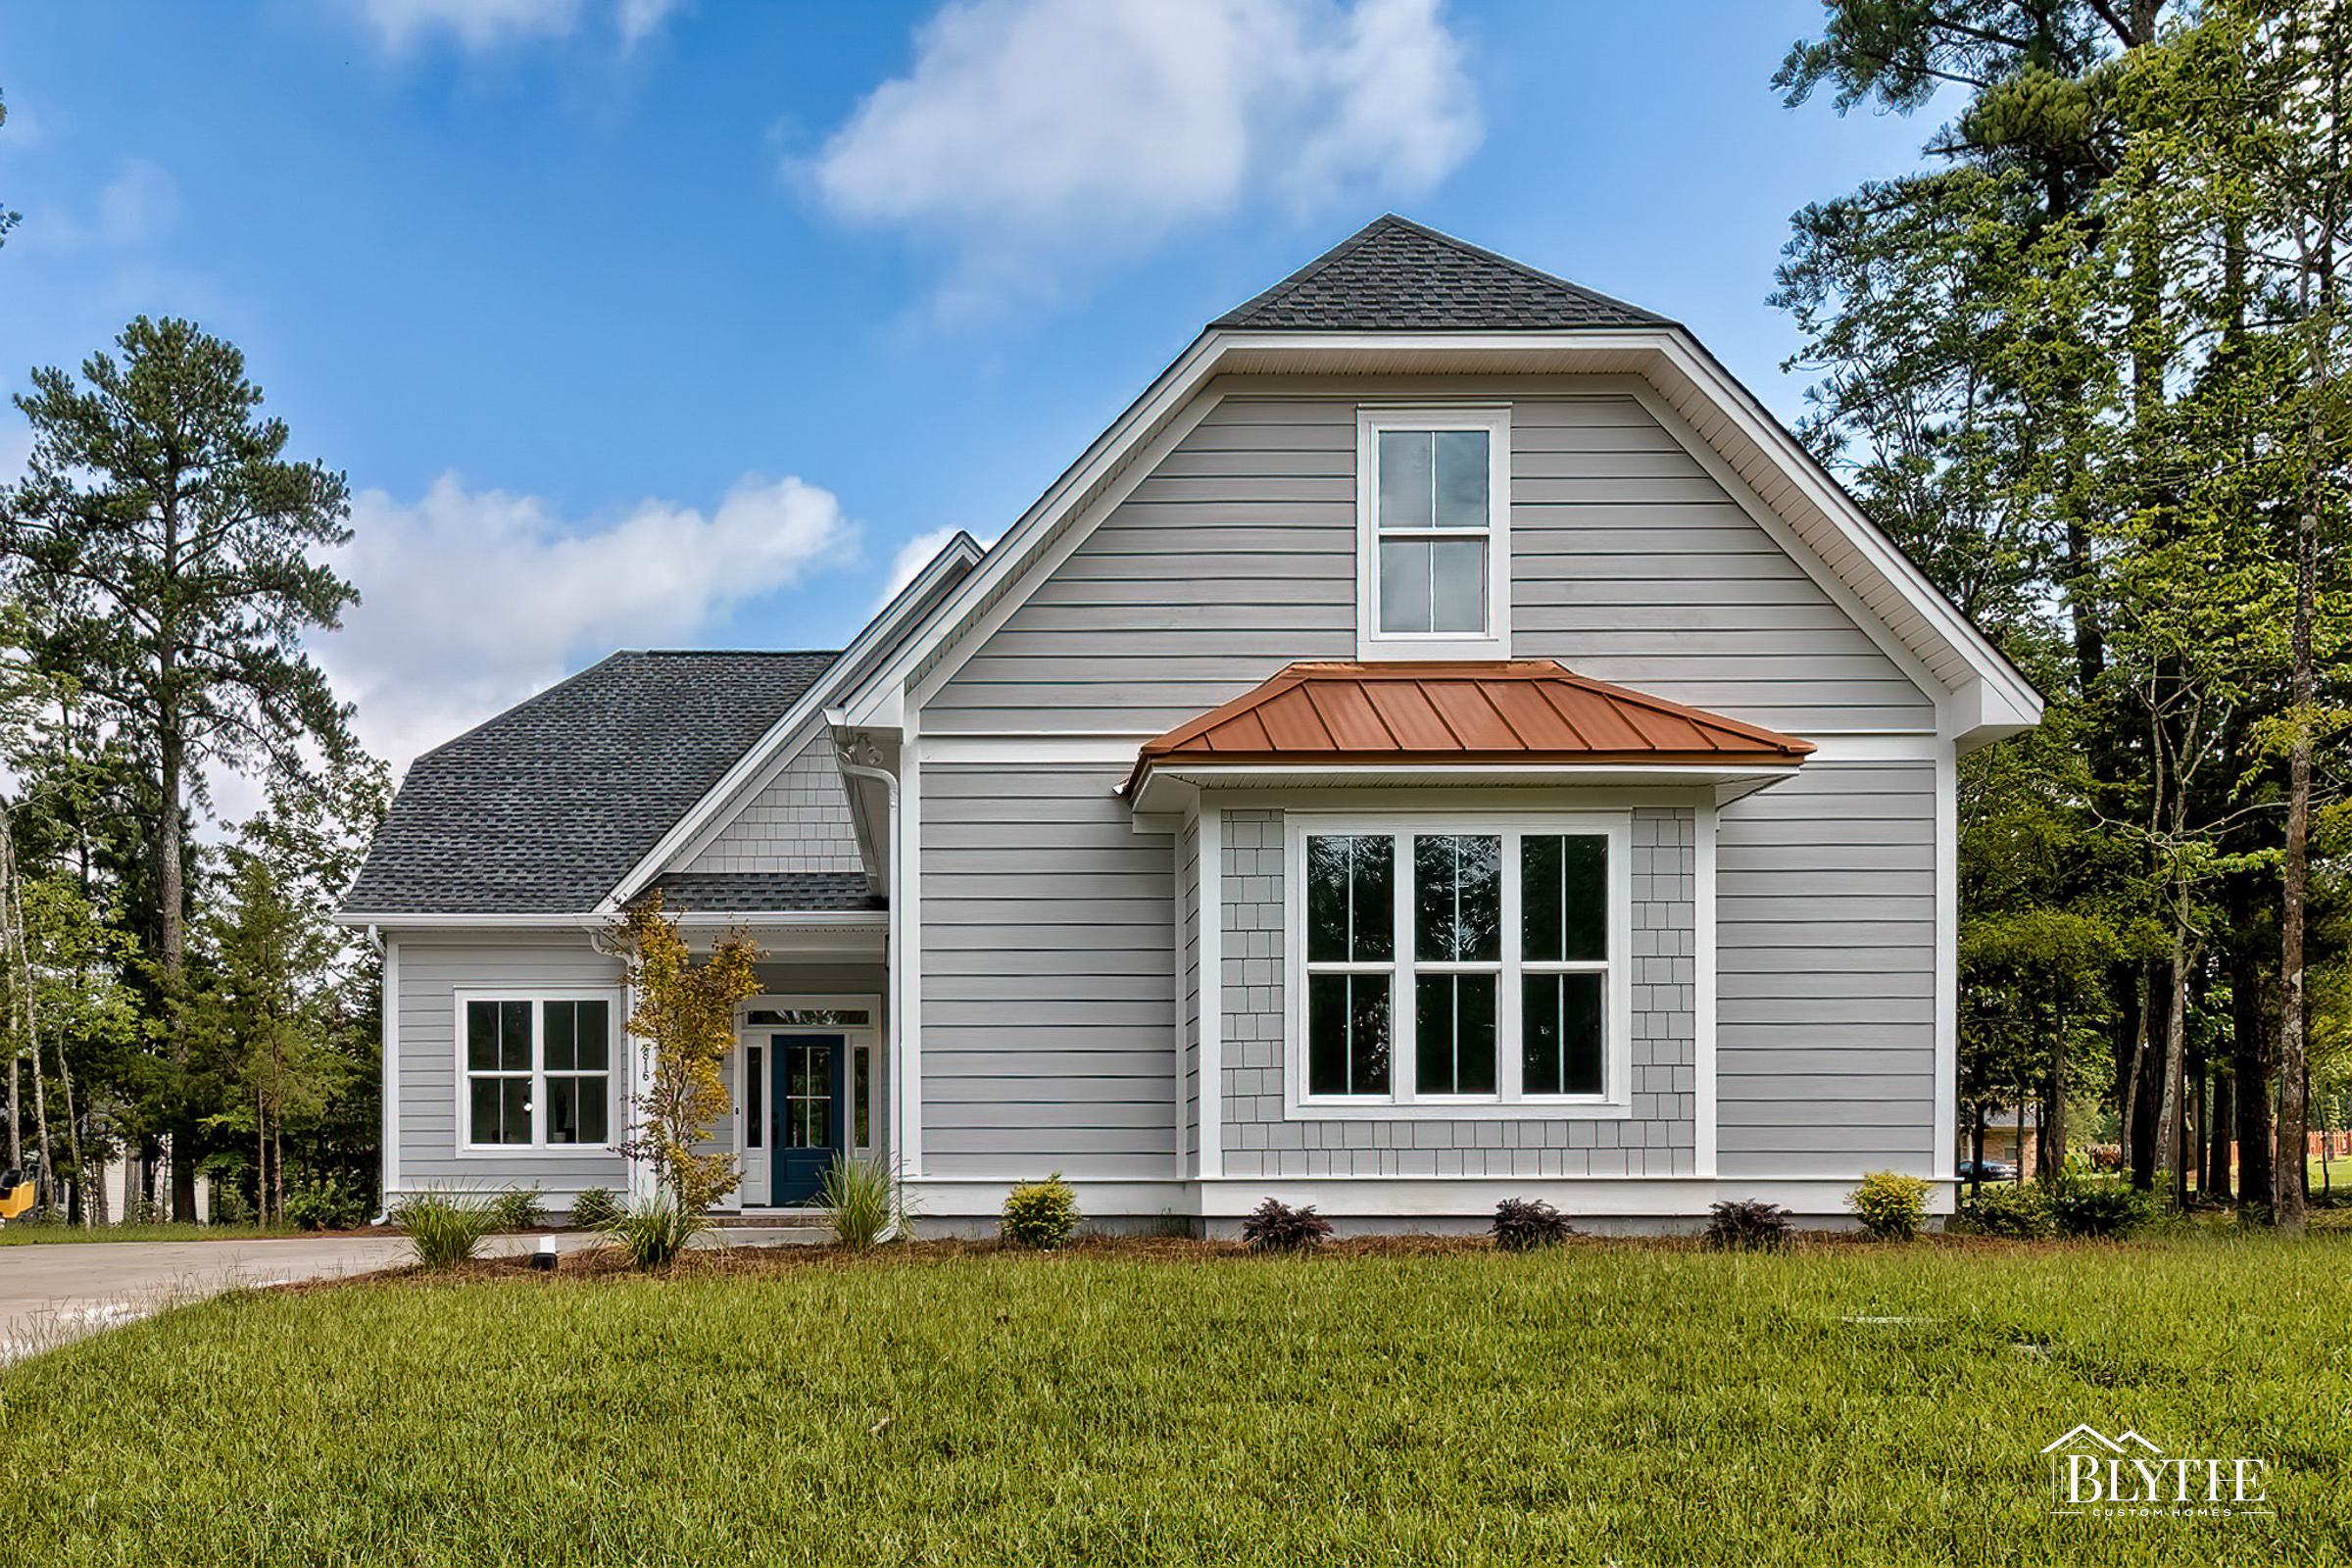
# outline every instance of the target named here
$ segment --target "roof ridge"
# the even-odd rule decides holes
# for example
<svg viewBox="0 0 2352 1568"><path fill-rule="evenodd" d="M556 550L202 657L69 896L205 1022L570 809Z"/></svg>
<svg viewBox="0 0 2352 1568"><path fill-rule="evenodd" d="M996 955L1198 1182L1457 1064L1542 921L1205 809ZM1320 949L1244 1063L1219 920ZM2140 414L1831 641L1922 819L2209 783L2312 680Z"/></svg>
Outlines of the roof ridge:
<svg viewBox="0 0 2352 1568"><path fill-rule="evenodd" d="M1211 329L1263 326L1269 329L1503 328L1551 329L1675 325L1665 317L1391 212L1386 213L1256 295L1209 322ZM1393 235L1406 235L1454 259L1450 266L1401 255L1372 259L1352 277L1344 270L1367 247ZM1334 298L1312 299L1318 278L1337 272L1322 292ZM1509 283L1478 275L1478 268L1509 273ZM1289 319L1258 321L1260 316L1288 316ZM1442 318L1434 321L1416 318L1433 313ZM1399 288L1411 304L1398 304ZM1539 294L1532 299L1524 291L1531 285Z"/></svg>

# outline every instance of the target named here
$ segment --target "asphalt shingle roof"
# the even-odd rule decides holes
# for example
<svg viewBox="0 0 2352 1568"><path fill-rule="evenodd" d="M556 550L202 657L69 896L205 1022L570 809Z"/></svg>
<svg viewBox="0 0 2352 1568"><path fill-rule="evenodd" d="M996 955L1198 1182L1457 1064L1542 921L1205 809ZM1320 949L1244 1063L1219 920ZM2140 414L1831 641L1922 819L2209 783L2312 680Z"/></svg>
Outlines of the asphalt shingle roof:
<svg viewBox="0 0 2352 1568"><path fill-rule="evenodd" d="M1664 318L1548 274L1392 214L1384 216L1278 284L1211 323L1214 327L1254 329L1395 330L1602 328L1669 324Z"/></svg>
<svg viewBox="0 0 2352 1568"><path fill-rule="evenodd" d="M666 912L810 911L819 912L882 910L888 902L873 891L863 872L667 872L657 878L649 892L660 891Z"/></svg>
<svg viewBox="0 0 2352 1568"><path fill-rule="evenodd" d="M343 906L354 913L541 913L590 910L817 678L838 656L831 653L621 652L419 758L412 765Z"/></svg>

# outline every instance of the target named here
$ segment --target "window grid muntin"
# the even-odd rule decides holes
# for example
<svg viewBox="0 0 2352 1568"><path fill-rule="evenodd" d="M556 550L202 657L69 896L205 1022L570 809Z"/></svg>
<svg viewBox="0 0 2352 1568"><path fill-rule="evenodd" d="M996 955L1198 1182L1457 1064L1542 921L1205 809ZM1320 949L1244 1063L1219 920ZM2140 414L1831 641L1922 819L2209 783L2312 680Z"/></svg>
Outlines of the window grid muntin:
<svg viewBox="0 0 2352 1568"><path fill-rule="evenodd" d="M1309 1082L1310 1026L1304 1005L1299 1010L1294 1097L1301 1107L1556 1105L1577 1106L1626 1103L1629 1093L1625 1046L1633 1023L1626 1005L1622 947L1631 925L1629 820L1606 812L1604 820L1524 822L1435 813L1425 820L1390 820L1377 825L1301 815L1296 840L1301 873L1318 837L1372 837L1390 840L1398 939L1393 960L1368 962L1308 961L1303 945L1298 949L1302 976L1344 973L1389 975L1391 1093L1383 1095L1338 1095L1313 1090ZM1415 914L1416 889L1410 845L1417 837L1500 838L1501 955L1497 960L1419 959ZM1593 959L1527 959L1522 955L1527 930L1521 906L1525 840L1554 837L1599 840L1603 848L1601 886L1604 956ZM1420 1094L1417 1024L1405 996L1421 974L1494 974L1494 1090L1490 1094ZM1526 1042L1521 994L1527 979L1548 974L1592 974L1599 979L1600 1087L1593 1091L1544 1092L1524 1087ZM1294 897L1297 939L1303 944L1307 921L1304 888Z"/></svg>

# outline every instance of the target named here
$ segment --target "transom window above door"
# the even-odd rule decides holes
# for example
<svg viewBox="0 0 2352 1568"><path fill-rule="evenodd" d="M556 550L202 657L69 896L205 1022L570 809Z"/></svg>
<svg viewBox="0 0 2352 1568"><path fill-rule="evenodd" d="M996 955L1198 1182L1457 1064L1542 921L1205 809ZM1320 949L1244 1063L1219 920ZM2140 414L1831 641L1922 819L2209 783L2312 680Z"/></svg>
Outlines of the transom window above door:
<svg viewBox="0 0 2352 1568"><path fill-rule="evenodd" d="M1359 657L1428 659L1508 657L1509 421L1503 408L1360 409L1358 456Z"/></svg>
<svg viewBox="0 0 2352 1568"><path fill-rule="evenodd" d="M1475 1104L1615 1104L1625 1101L1630 1021L1626 967L1631 906L1627 820L1613 813L1573 813L1518 820L1306 818L1294 825L1292 906L1294 1011L1290 1075L1293 1102L1319 1115L1325 1107L1420 1107L1441 1114Z"/></svg>

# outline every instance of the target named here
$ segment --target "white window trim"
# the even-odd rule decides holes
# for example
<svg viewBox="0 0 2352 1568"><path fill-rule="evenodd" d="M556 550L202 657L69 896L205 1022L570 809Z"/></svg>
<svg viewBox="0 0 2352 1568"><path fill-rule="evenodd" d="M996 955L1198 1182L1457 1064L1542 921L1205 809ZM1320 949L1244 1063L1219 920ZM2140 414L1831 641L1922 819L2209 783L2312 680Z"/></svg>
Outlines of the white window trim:
<svg viewBox="0 0 2352 1568"><path fill-rule="evenodd" d="M461 1158L565 1157L614 1152L618 1146L612 1135L623 1127L624 1100L625 996L622 988L604 986L574 987L475 987L453 992L455 1151ZM478 1144L470 1142L471 1099L466 1031L467 1004L475 1001L530 1004L531 1030L532 1140L529 1144ZM608 1003L607 1140L600 1143L549 1143L546 1138L547 1094L544 1050L544 1002L601 1001Z"/></svg>
<svg viewBox="0 0 2352 1568"><path fill-rule="evenodd" d="M1356 508L1357 543L1357 656L1362 662L1511 658L1511 430L1508 405L1456 405L1364 406L1357 409ZM1382 430L1482 430L1489 433L1488 634L1476 637L1453 633L1384 633L1379 630L1379 556L1377 438Z"/></svg>
<svg viewBox="0 0 2352 1568"><path fill-rule="evenodd" d="M1632 810L1604 810L1285 812L1285 1116L1289 1120L1517 1119L1630 1119L1632 1111L1633 954ZM1497 1094L1483 1096L1421 1096L1414 1093L1414 1022L1407 993L1412 970L1409 922L1398 927L1395 971L1405 983L1392 985L1392 1095L1386 1098L1314 1096L1306 1093L1306 842L1309 835L1377 834L1402 839L1431 834L1500 834L1505 836L1502 921L1508 937L1496 1000ZM1607 978L1603 1011L1603 1087L1599 1095L1526 1095L1521 1092L1520 1000L1515 980L1521 893L1512 862L1511 834L1596 833L1608 843ZM1400 908L1409 898L1409 886L1400 893Z"/></svg>

